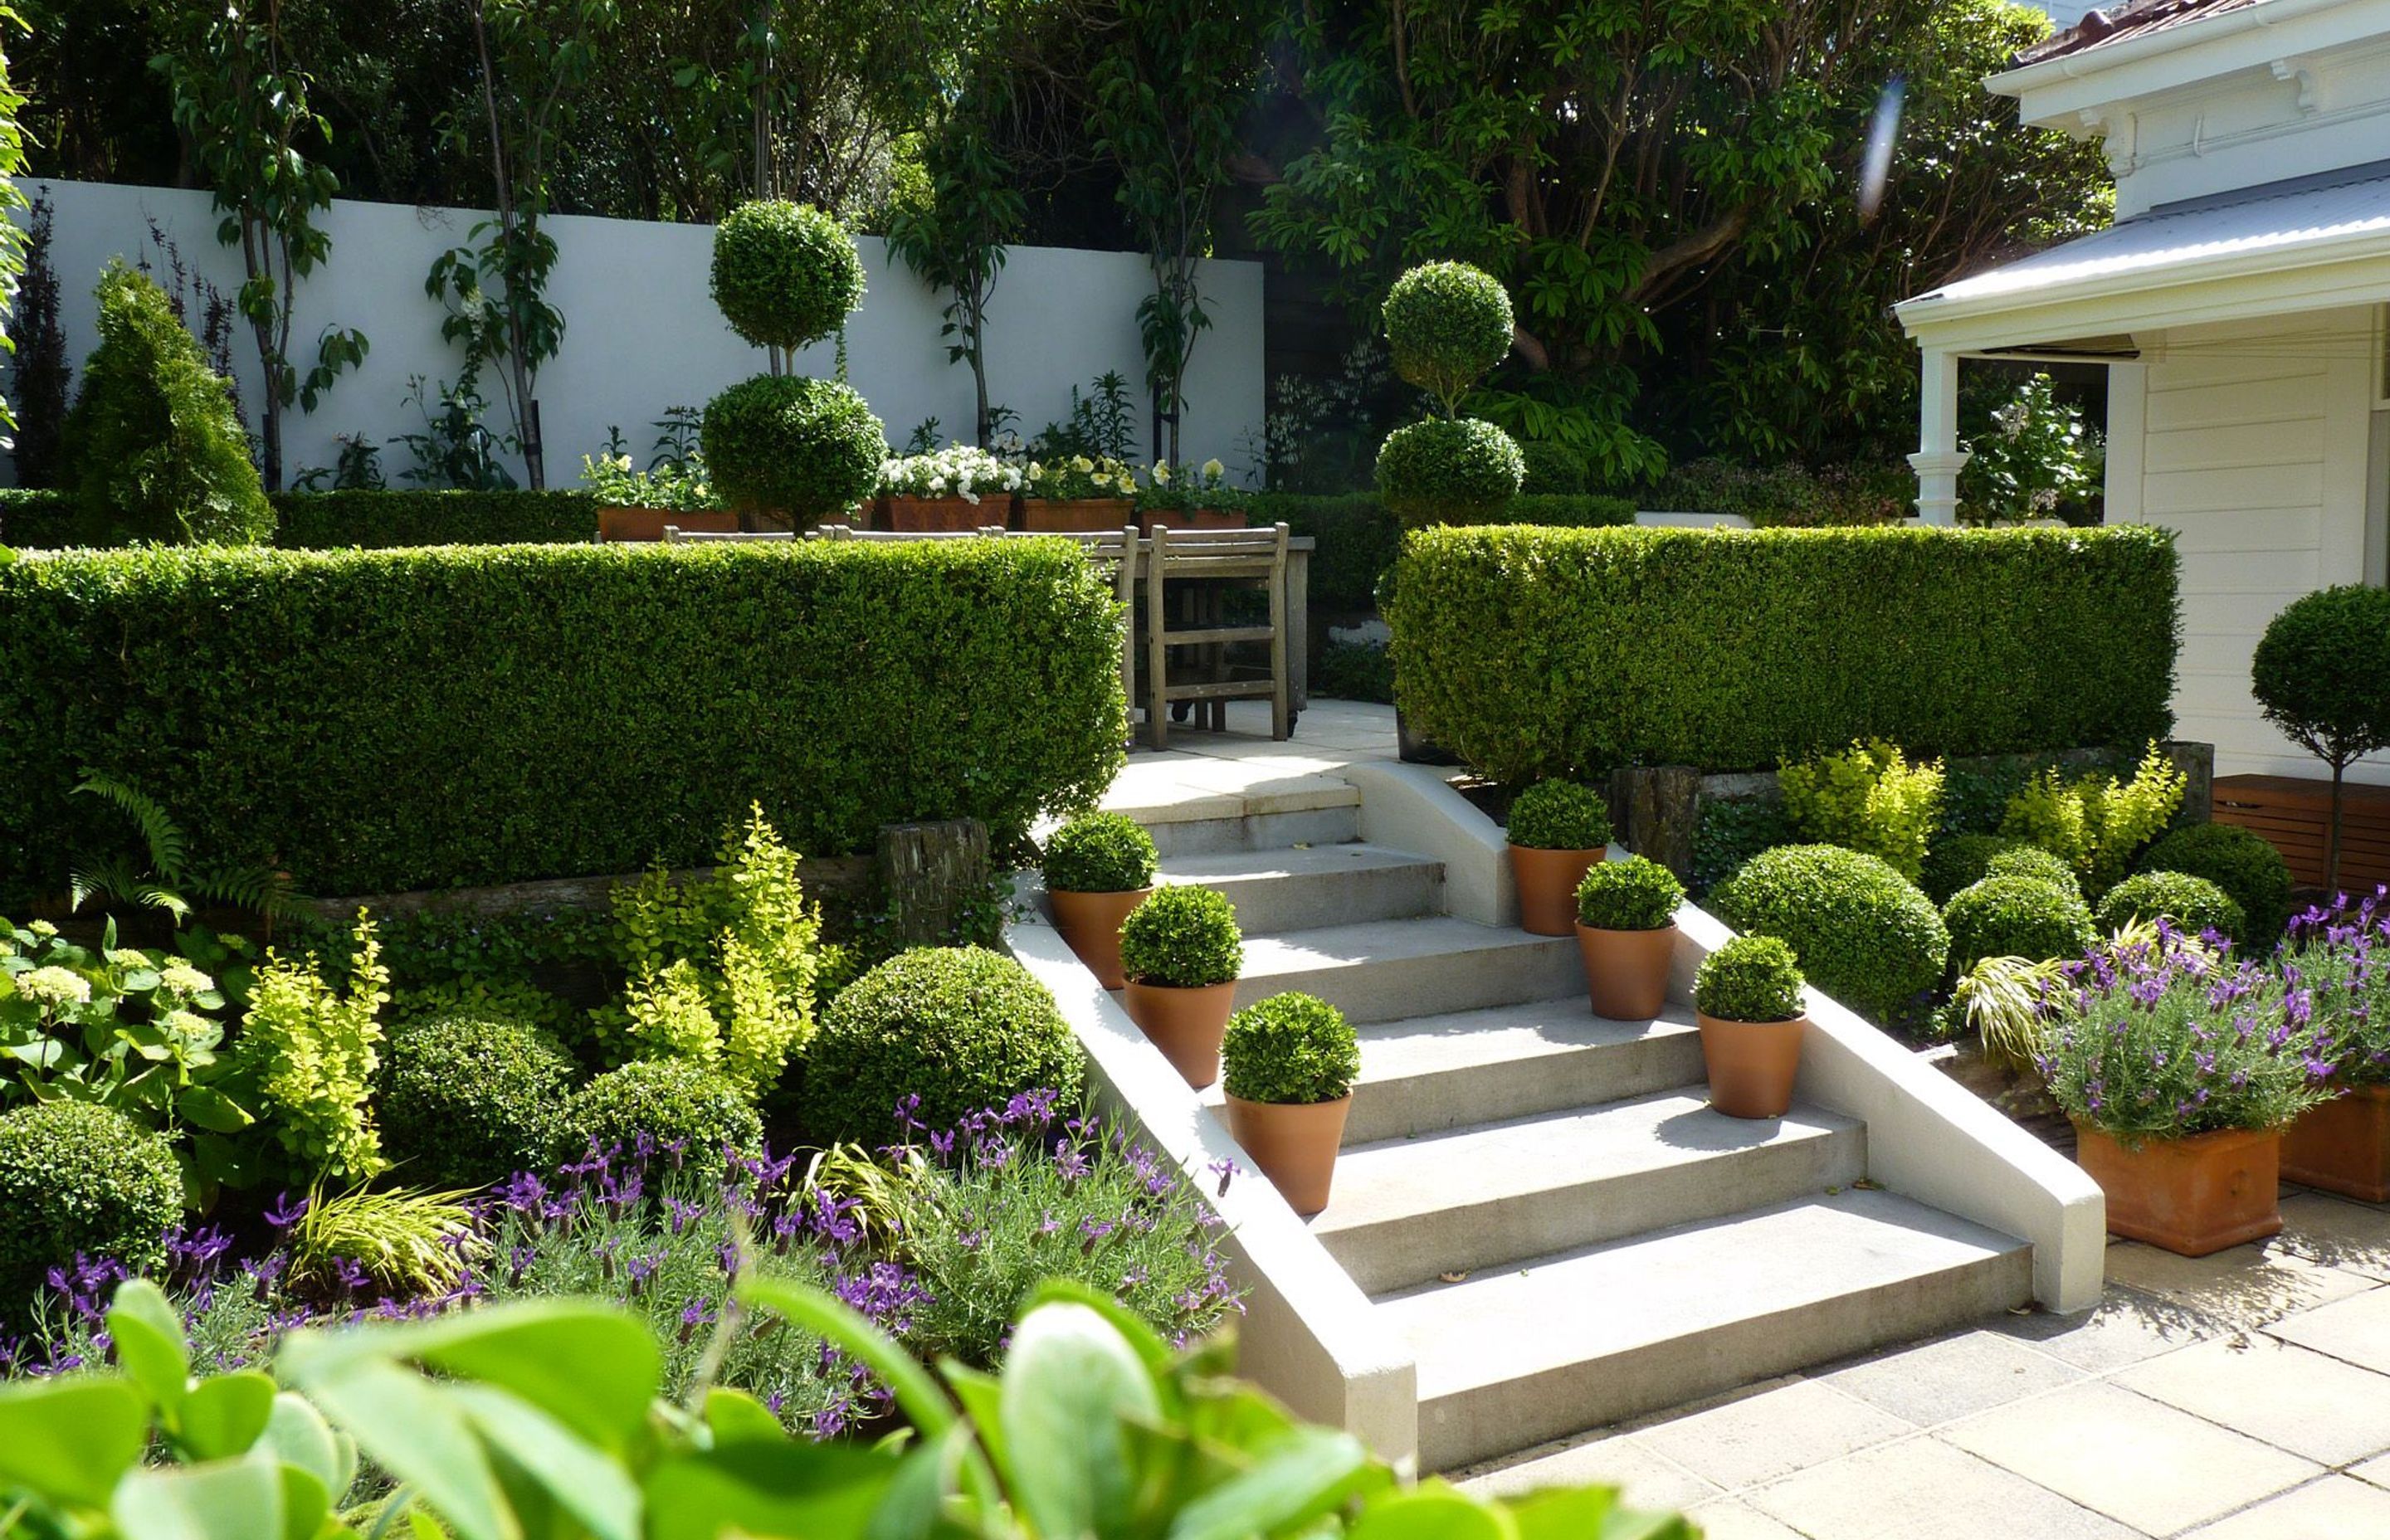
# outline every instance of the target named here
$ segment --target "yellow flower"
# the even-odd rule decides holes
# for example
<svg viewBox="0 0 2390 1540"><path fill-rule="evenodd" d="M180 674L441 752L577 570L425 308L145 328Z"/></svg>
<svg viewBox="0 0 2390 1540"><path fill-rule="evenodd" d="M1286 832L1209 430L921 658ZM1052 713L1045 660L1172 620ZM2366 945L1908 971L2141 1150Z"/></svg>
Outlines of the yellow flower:
<svg viewBox="0 0 2390 1540"><path fill-rule="evenodd" d="M1157 462L1151 468L1151 478L1156 486L1166 486L1170 480L1170 468L1166 462Z"/></svg>
<svg viewBox="0 0 2390 1540"><path fill-rule="evenodd" d="M1218 481L1224 478L1225 468L1221 461L1215 457L1207 460L1201 468L1202 474L1208 481Z"/></svg>
<svg viewBox="0 0 2390 1540"><path fill-rule="evenodd" d="M1092 462L1084 455L1073 458L1072 462L1072 467L1075 471L1084 474L1092 472L1095 468Z"/></svg>

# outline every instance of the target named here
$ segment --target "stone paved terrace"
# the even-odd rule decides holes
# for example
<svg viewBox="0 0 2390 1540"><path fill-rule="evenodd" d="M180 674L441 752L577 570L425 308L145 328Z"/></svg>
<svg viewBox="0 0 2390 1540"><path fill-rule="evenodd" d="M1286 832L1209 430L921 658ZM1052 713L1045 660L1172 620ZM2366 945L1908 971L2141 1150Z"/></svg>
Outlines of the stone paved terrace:
<svg viewBox="0 0 2390 1540"><path fill-rule="evenodd" d="M1393 708L1376 704L1315 699L1301 714L1291 739L1280 743L1270 739L1266 702L1228 701L1228 730L1223 734L1173 725L1169 749L1158 754L1138 741L1102 802L1104 809L1137 815L1163 809L1180 821L1230 815L1240 809L1248 815L1289 812L1349 803L1356 796L1349 786L1323 772L1361 760L1392 760L1396 752Z"/></svg>

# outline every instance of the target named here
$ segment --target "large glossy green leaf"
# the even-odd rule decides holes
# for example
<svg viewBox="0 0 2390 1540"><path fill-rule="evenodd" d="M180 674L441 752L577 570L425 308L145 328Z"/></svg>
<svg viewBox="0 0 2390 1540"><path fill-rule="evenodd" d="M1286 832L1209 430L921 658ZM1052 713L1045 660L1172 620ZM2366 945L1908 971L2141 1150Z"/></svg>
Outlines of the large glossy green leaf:
<svg viewBox="0 0 2390 1540"><path fill-rule="evenodd" d="M254 1123L256 1118L231 1098L211 1086L195 1085L184 1089L176 1098L176 1109L182 1120L198 1127L218 1134L236 1133Z"/></svg>
<svg viewBox="0 0 2390 1540"><path fill-rule="evenodd" d="M245 1453L267 1428L277 1392L271 1377L252 1369L203 1379L191 1388L182 1403L174 1439L186 1457L194 1460L225 1459Z"/></svg>
<svg viewBox="0 0 2390 1540"><path fill-rule="evenodd" d="M1161 1401L1145 1363L1105 1315L1078 1303L1055 1303L1029 1312L1016 1329L1001 1389L1000 1418L1008 1457L1009 1488L1033 1532L1050 1540L1119 1533L1124 1526L1137 1478L1129 1466L1122 1419L1156 1420Z"/></svg>
<svg viewBox="0 0 2390 1540"><path fill-rule="evenodd" d="M105 1508L120 1479L140 1457L148 1438L148 1414L143 1395L127 1381L111 1378L73 1378L0 1386L0 1486L20 1486L44 1497L80 1508Z"/></svg>
<svg viewBox="0 0 2390 1540"><path fill-rule="evenodd" d="M558 1507L570 1513L598 1540L637 1540L640 1529L641 1495L621 1465L566 1428L561 1422L508 1392L487 1385L467 1383L450 1387L448 1394L462 1406L484 1440L547 1492Z"/></svg>
<svg viewBox="0 0 2390 1540"><path fill-rule="evenodd" d="M1248 1536L1293 1533L1298 1527L1342 1506L1354 1495L1391 1480L1357 1440L1346 1432L1306 1426L1242 1473L1182 1506L1168 1533L1170 1540L1244 1540Z"/></svg>
<svg viewBox="0 0 2390 1540"><path fill-rule="evenodd" d="M415 1487L422 1501L448 1524L459 1540L520 1540L520 1531L499 1489L496 1477L462 1407L419 1374L384 1358L344 1353L311 1363L302 1350L301 1388L333 1422L353 1433L363 1451L395 1478ZM302 1334L285 1346L286 1362L291 1347L310 1334Z"/></svg>
<svg viewBox="0 0 2390 1540"><path fill-rule="evenodd" d="M310 1403L294 1392L283 1392L276 1395L262 1439L263 1444L281 1462L307 1470L336 1498L345 1494L354 1477L354 1445L334 1431Z"/></svg>
<svg viewBox="0 0 2390 1540"><path fill-rule="evenodd" d="M1408 1492L1391 1494L1371 1502L1349 1532L1349 1540L1518 1540L1518 1531L1507 1513L1435 1482Z"/></svg>
<svg viewBox="0 0 2390 1540"><path fill-rule="evenodd" d="M170 1431L176 1426L176 1414L186 1392L189 1371L183 1320L158 1287L146 1279L133 1279L119 1287L107 1314L108 1326L120 1366L160 1411Z"/></svg>
<svg viewBox="0 0 2390 1540"><path fill-rule="evenodd" d="M898 1467L889 1455L845 1445L783 1440L776 1444L742 1443L707 1453L674 1456L660 1463L646 1481L647 1540L713 1540L726 1534L791 1540L860 1540Z"/></svg>
<svg viewBox="0 0 2390 1540"><path fill-rule="evenodd" d="M715 1386L708 1391L702 1414L717 1446L744 1442L778 1443L790 1435L765 1404L744 1392Z"/></svg>
<svg viewBox="0 0 2390 1540"><path fill-rule="evenodd" d="M119 1486L109 1509L123 1540L270 1540L284 1534L285 1511L281 1468L270 1458L262 1456L188 1466L153 1468L134 1471Z"/></svg>
<svg viewBox="0 0 2390 1540"><path fill-rule="evenodd" d="M331 1512L331 1497L321 1482L309 1470L294 1465L277 1464L276 1468L282 1490L284 1524L283 1540L316 1540Z"/></svg>

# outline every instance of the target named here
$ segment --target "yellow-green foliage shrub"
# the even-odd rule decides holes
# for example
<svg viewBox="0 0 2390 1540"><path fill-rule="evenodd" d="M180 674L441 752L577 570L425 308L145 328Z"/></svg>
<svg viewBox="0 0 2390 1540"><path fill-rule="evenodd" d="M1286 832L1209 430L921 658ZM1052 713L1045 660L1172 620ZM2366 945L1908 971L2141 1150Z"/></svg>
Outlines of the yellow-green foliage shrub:
<svg viewBox="0 0 2390 1540"><path fill-rule="evenodd" d="M362 1181L386 1168L368 1103L383 1034L377 1017L389 997L389 973L381 964L379 943L370 918L361 909L353 929L353 961L345 992L327 982L315 957L288 958L273 952L256 972L241 1042L265 1110L264 1121L304 1175L339 1181Z"/></svg>
<svg viewBox="0 0 2390 1540"><path fill-rule="evenodd" d="M2188 779L2152 741L2128 782L2097 772L2070 779L2055 769L2047 770L2021 789L2008 802L1999 832L2025 840L2065 859L2080 877L2088 895L2101 894L2128 870L2134 854L2163 832L2180 805Z"/></svg>
<svg viewBox="0 0 2390 1540"><path fill-rule="evenodd" d="M1783 766L1779 775L1787 812L1796 829L1810 841L1834 844L1881 857L1912 882L1921 877L1931 836L1939 819L1944 776L1940 760L1911 765L1898 747L1877 738L1855 743L1846 751L1830 752Z"/></svg>

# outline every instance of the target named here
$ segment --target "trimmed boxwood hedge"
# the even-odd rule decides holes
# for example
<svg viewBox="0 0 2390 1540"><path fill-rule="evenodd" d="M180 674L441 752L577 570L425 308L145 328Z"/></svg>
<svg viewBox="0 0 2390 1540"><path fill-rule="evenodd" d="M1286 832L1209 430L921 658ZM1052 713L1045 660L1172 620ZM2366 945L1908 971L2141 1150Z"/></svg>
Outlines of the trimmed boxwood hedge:
<svg viewBox="0 0 2390 1540"><path fill-rule="evenodd" d="M2124 525L2098 530L1967 531L1905 528L1738 532L1653 529L1427 529L1407 535L1386 610L1396 660L1396 695L1414 731L1454 751L1485 776L1507 783L1600 772L1622 764L1680 764L1715 772L1761 767L1874 736L1898 742L1915 760L2164 738L2169 733L2178 625L2178 564L2171 532Z"/></svg>
<svg viewBox="0 0 2390 1540"><path fill-rule="evenodd" d="M287 549L590 542L596 536L598 502L590 494L575 491L468 491L404 489L270 494L278 520L272 544ZM92 544L72 498L62 492L0 488L0 545L24 548L60 548Z"/></svg>
<svg viewBox="0 0 2390 1540"><path fill-rule="evenodd" d="M0 564L0 908L61 891L71 862L103 858L130 836L124 820L71 789L87 766L130 781L166 803L211 864L276 859L303 892L343 894L700 865L752 801L798 851L831 854L867 848L885 823L971 815L1009 842L1040 814L1087 807L1123 763L1116 601L1074 545L1026 539L886 545L816 542L773 546L520 546L334 553L165 549L63 553Z"/></svg>
<svg viewBox="0 0 2390 1540"><path fill-rule="evenodd" d="M1401 547L1402 525L1374 493L1342 495L1266 493L1255 497L1251 517L1256 525L1288 522L1291 535L1313 537L1318 542L1310 560L1308 599L1314 609L1351 610L1374 609L1377 582L1394 564ZM1557 527L1597 527L1632 524L1636 505L1627 499L1596 494L1527 494L1513 498L1506 512L1484 522L1530 524Z"/></svg>

